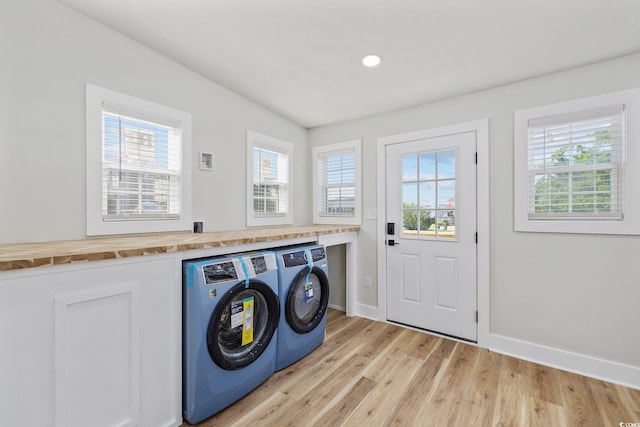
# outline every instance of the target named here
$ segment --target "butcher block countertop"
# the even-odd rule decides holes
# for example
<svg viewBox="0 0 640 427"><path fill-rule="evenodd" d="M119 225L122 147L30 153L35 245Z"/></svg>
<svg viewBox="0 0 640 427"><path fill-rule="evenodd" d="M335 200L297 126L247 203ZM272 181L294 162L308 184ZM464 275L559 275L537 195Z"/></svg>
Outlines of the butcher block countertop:
<svg viewBox="0 0 640 427"><path fill-rule="evenodd" d="M309 237L316 237L328 234L359 231L360 226L320 225L309 226L289 226L200 233L181 233L102 238L90 238L78 240L12 244L0 244L0 271L91 261L176 252L197 249L214 248Z"/></svg>

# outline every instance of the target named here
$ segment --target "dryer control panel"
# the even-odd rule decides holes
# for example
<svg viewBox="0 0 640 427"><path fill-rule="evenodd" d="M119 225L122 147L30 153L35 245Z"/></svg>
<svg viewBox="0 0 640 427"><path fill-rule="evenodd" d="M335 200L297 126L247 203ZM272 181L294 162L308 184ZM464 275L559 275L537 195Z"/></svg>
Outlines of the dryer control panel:
<svg viewBox="0 0 640 427"><path fill-rule="evenodd" d="M308 263L306 256L306 252L303 250L294 252L286 253L282 255L285 268L307 265ZM317 262L326 258L324 247L316 247L311 249L312 258L312 262Z"/></svg>
<svg viewBox="0 0 640 427"><path fill-rule="evenodd" d="M318 248L314 248L311 250L313 261L314 263L324 259L326 258L325 253L325 249L324 247L320 247Z"/></svg>
<svg viewBox="0 0 640 427"><path fill-rule="evenodd" d="M286 268L304 265L308 264L307 263L304 251L300 251L296 252L292 252L288 253L282 255L284 264Z"/></svg>

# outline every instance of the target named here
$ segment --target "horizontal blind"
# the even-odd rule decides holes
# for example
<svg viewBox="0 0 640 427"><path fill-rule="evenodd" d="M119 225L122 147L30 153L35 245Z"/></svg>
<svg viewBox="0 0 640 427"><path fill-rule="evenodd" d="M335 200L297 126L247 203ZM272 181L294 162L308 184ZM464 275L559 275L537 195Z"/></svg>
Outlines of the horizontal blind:
<svg viewBox="0 0 640 427"><path fill-rule="evenodd" d="M624 105L618 105L592 110L529 120L528 125L529 219L592 219L596 218L611 219L622 218L624 205L621 172L623 164L625 145Z"/></svg>
<svg viewBox="0 0 640 427"><path fill-rule="evenodd" d="M289 193L288 189L289 165L289 154L263 148L254 147L253 152L253 168L254 172L253 187L253 192L254 214L258 216L282 216L287 214Z"/></svg>
<svg viewBox="0 0 640 427"><path fill-rule="evenodd" d="M102 214L104 221L131 220L180 219L181 183L181 125L175 121L103 102L102 115Z"/></svg>
<svg viewBox="0 0 640 427"><path fill-rule="evenodd" d="M323 155L319 156L318 168L319 181L318 202L320 215L331 216L354 216L355 212L355 153L353 149L343 150L343 151L327 153Z"/></svg>

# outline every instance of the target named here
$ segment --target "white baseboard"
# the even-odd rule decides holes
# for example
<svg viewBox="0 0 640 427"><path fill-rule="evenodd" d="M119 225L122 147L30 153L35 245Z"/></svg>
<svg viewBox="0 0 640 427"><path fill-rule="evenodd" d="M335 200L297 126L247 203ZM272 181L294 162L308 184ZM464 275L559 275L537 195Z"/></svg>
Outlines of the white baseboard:
<svg viewBox="0 0 640 427"><path fill-rule="evenodd" d="M354 311L354 316L358 316L366 318L373 320L378 321L379 319L378 307L361 304L355 304Z"/></svg>
<svg viewBox="0 0 640 427"><path fill-rule="evenodd" d="M328 304L328 308L334 309L342 312L346 312L346 308L342 306L340 306L333 304Z"/></svg>
<svg viewBox="0 0 640 427"><path fill-rule="evenodd" d="M484 345L492 351L551 367L640 390L640 367L633 366L558 349L495 334L489 334L489 342Z"/></svg>

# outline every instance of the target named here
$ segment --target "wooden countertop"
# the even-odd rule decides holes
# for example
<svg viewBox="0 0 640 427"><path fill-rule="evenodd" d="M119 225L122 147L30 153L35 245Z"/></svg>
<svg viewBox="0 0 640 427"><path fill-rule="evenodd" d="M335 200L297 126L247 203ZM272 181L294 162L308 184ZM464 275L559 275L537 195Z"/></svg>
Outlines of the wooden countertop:
<svg viewBox="0 0 640 427"><path fill-rule="evenodd" d="M311 225L313 226L296 226L250 229L230 231L199 233L195 234L187 233L161 234L135 236L100 238L90 238L78 240L13 244L0 244L0 271L109 259L183 251L196 249L213 248L308 237L316 237L322 235L346 232L359 231L360 226Z"/></svg>

